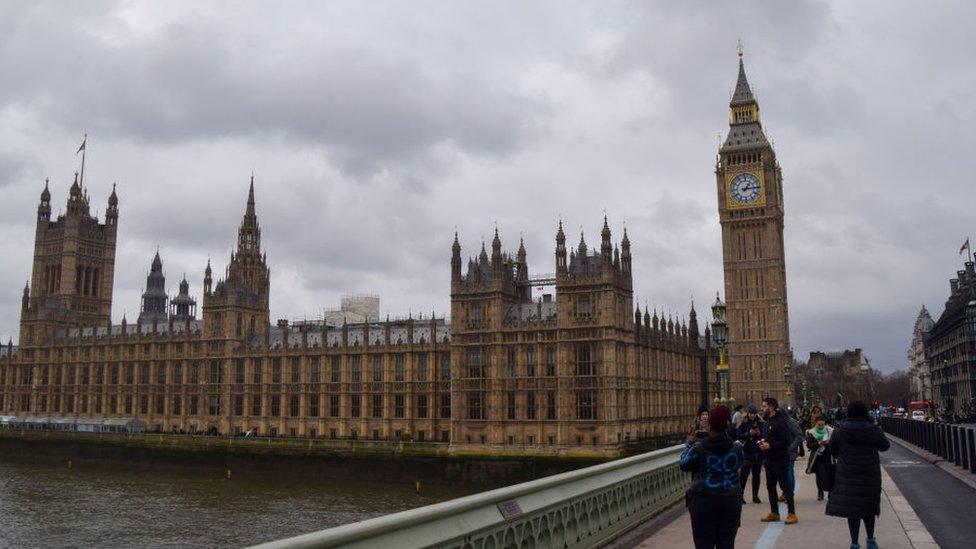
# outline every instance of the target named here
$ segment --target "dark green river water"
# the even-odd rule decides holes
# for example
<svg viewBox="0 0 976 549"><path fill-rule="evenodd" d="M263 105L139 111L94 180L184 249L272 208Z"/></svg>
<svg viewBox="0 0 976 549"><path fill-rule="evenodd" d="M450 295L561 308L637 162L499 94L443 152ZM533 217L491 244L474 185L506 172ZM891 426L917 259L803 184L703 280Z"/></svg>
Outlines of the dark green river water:
<svg viewBox="0 0 976 549"><path fill-rule="evenodd" d="M124 463L77 463L69 470L64 463L33 459L28 456L4 454L0 446L0 547L97 547L101 548L172 547L239 547L313 531L441 501L485 489L476 487L424 486L421 496L415 494L412 485L355 481L330 481L293 477L283 473L265 474L257 473L239 474L229 481L220 476L220 471L189 469L146 469Z"/></svg>

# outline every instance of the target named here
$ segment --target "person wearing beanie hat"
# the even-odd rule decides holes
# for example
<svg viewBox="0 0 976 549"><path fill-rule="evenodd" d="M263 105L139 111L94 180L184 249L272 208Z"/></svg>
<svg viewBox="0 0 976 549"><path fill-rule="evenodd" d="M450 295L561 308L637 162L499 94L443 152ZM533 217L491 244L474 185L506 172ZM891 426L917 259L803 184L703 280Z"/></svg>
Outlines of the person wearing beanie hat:
<svg viewBox="0 0 976 549"><path fill-rule="evenodd" d="M708 430L705 437L699 437L697 433L691 433L679 459L680 470L692 472L692 484L686 494L686 502L691 520L695 548L733 547L741 516L740 468L743 461L742 444L728 436L732 412L727 407L720 405L712 409L708 416Z"/></svg>
<svg viewBox="0 0 976 549"><path fill-rule="evenodd" d="M760 482L760 476L762 468L762 454L758 446L758 442L762 437L764 422L758 414L758 407L754 404L749 404L741 422L736 429L736 438L743 446L744 458L740 478L743 497L742 503L746 503L744 497L749 476L752 475L752 503L761 503L759 496Z"/></svg>

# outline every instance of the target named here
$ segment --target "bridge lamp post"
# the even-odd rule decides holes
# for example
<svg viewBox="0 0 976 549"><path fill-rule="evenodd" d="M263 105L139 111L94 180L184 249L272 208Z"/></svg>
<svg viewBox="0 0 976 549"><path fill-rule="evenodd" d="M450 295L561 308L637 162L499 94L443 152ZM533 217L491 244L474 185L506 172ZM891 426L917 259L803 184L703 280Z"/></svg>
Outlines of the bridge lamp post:
<svg viewBox="0 0 976 549"><path fill-rule="evenodd" d="M726 346L728 335L728 326L726 320L726 307L717 293L715 302L711 307L713 319L711 326L712 339L718 352L718 362L716 369L719 387L718 395L715 400L716 404L723 404L731 407L734 401L729 394L729 369Z"/></svg>
<svg viewBox="0 0 976 549"><path fill-rule="evenodd" d="M783 372L784 382L786 386L785 388L786 404L789 405L792 403L793 392L793 385L792 370L790 364L786 363L783 367Z"/></svg>

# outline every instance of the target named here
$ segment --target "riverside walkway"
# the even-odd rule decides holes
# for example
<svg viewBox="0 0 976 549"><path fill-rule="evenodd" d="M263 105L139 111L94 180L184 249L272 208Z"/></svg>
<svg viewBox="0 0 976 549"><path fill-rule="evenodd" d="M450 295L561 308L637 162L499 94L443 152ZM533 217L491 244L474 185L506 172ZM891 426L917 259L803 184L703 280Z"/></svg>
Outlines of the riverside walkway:
<svg viewBox="0 0 976 549"><path fill-rule="evenodd" d="M817 501L814 477L804 473L805 460L801 459L796 463L797 492L796 507L799 523L787 526L783 522L763 523L759 519L769 512L765 491L765 477L760 496L762 504L747 503L743 507L741 524L735 546L760 549L783 548L802 548L821 549L831 547L848 547L850 543L846 519L825 516L824 509L826 501ZM880 547L887 549L937 549L937 545L897 486L883 468L883 486L881 513L876 526L876 537ZM617 540L611 547L618 548L693 548L689 515L682 511L673 521L663 526L651 523L645 528L639 528ZM786 504L780 503L781 518L786 518ZM860 546L864 547L864 533L862 529Z"/></svg>

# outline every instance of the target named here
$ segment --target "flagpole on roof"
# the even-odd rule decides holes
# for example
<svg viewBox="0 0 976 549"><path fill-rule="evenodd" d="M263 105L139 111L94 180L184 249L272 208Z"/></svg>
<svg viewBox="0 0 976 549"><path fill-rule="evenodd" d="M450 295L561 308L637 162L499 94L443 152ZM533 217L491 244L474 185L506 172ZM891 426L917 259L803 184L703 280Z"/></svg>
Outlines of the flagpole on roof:
<svg viewBox="0 0 976 549"><path fill-rule="evenodd" d="M87 132L84 135L83 141L77 152L82 152L82 157L80 175L80 185L84 188L84 176L85 156L86 152Z"/></svg>

